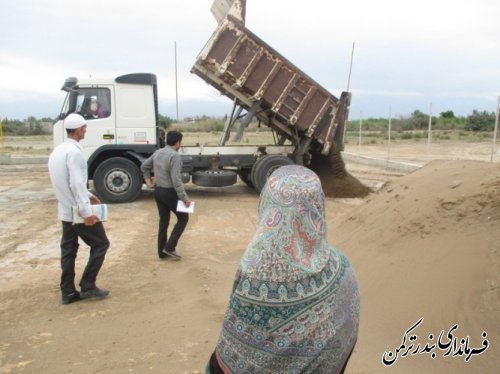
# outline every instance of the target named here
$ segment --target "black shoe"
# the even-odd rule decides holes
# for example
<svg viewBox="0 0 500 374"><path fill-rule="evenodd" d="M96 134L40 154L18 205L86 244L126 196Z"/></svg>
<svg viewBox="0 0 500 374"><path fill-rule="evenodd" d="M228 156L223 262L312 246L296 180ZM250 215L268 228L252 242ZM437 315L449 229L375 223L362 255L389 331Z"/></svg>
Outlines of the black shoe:
<svg viewBox="0 0 500 374"><path fill-rule="evenodd" d="M70 304L74 302L82 300L80 293L78 291L74 291L73 293L66 295L62 295L62 304Z"/></svg>
<svg viewBox="0 0 500 374"><path fill-rule="evenodd" d="M178 260L180 260L182 258L175 250L171 251L164 249L163 248L162 253L168 256L173 259Z"/></svg>
<svg viewBox="0 0 500 374"><path fill-rule="evenodd" d="M104 289L101 289L96 287L96 288L84 291L81 292L80 296L82 299L95 298L103 298L109 295L109 291Z"/></svg>

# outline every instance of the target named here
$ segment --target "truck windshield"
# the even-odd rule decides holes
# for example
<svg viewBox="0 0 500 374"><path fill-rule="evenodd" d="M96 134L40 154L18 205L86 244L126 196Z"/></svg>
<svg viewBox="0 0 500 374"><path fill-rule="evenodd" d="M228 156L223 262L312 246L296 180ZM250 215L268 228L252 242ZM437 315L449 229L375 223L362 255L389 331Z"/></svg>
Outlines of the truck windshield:
<svg viewBox="0 0 500 374"><path fill-rule="evenodd" d="M108 88L76 88L70 91L69 91L65 100L60 116L60 118L65 118L70 113L80 113L86 120L105 118L111 116L110 91Z"/></svg>

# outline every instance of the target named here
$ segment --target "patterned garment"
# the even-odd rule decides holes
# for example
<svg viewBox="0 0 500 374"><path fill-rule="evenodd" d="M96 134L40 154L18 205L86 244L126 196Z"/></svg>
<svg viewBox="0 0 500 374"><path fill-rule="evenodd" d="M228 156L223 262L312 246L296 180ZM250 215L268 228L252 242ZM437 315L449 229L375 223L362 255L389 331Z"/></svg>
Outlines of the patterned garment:
<svg viewBox="0 0 500 374"><path fill-rule="evenodd" d="M328 244L324 210L324 196L319 179L312 171L304 167L294 165L281 167L270 176L261 194L257 229L240 262L216 351L217 360L224 373L335 373L341 370L353 348L357 338L359 319L359 296L356 278L348 259L343 253Z"/></svg>

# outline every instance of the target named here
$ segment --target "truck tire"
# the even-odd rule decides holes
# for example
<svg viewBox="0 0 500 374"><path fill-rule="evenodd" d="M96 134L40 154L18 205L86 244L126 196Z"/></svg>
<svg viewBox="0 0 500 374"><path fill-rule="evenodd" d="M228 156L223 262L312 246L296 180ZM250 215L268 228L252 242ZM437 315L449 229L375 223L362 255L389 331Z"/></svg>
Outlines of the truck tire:
<svg viewBox="0 0 500 374"><path fill-rule="evenodd" d="M237 174L232 171L217 169L213 169L209 170L198 171L194 172L192 178L192 183L199 186L210 187L220 187L229 186L235 184L237 180Z"/></svg>
<svg viewBox="0 0 500 374"><path fill-rule="evenodd" d="M125 158L115 157L106 160L98 166L94 174L94 188L101 201L109 203L118 203L131 202L137 198L141 191L143 183L143 179L139 167L133 162Z"/></svg>
<svg viewBox="0 0 500 374"><path fill-rule="evenodd" d="M251 178L252 183L255 189L259 192L261 191L270 175L276 170L281 167L287 165L292 165L294 164L293 160L288 157L280 155L266 155L258 160L254 165L252 169Z"/></svg>

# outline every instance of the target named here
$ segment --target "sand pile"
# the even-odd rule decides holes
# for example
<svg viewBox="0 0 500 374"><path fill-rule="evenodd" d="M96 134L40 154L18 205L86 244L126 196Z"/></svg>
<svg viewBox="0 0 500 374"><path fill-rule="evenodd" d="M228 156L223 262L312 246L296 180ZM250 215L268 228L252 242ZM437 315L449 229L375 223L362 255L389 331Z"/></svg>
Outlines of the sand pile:
<svg viewBox="0 0 500 374"><path fill-rule="evenodd" d="M0 373L7 373L168 373L201 373L218 339L238 261L254 234L258 216L258 196L243 185L214 189L191 187L189 194L197 206L178 249L184 258L179 262L159 261L156 255L157 210L153 197L149 192L133 203L113 205L106 226L112 245L99 278L99 285L111 289L111 296L105 301L86 301L68 306L61 305L58 285L60 225L56 218L57 205L45 170L8 168L1 176L4 226L7 234L5 243L11 250L1 258L3 279L0 288ZM358 343L345 373L499 373L500 360L500 164L468 161L439 161L391 182L363 199L326 199L329 241L346 252L357 272L361 295L361 323ZM419 325L406 337L420 348L417 354L398 352L398 358L388 367L382 363L383 356L399 349L405 332L419 320ZM465 338L469 349L481 349L486 338L489 343L488 349L465 360ZM430 348L443 330L445 346L450 341L453 352L443 357L450 348ZM77 262L80 275L88 254L87 246L82 245ZM451 330L452 339L446 339Z"/></svg>
<svg viewBox="0 0 500 374"><path fill-rule="evenodd" d="M387 368L382 362L384 352L395 354L401 345L405 331L422 318L422 322L407 336L415 335L413 352L420 343L420 349L436 343L442 329L445 338L454 325L459 325L453 331L455 350L443 357L449 349L435 348L426 352L400 357L405 351L399 351L399 357L391 366L399 373L420 373L426 371L433 373L462 372L497 373L500 359L500 164L471 161L435 161L420 170L386 185L340 222L332 222L330 230L331 241L347 252L357 271L361 290L361 326L358 344L348 372L359 373L385 372ZM468 336L468 348L480 349L485 341L483 332L487 333L488 349L465 360L465 341Z"/></svg>

